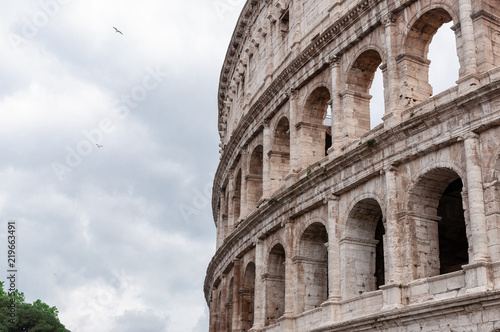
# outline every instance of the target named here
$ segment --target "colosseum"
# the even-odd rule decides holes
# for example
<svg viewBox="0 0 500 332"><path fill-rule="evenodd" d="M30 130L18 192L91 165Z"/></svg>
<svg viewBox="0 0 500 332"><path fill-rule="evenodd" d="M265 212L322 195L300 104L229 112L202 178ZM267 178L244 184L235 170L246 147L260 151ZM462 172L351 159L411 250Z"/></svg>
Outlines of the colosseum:
<svg viewBox="0 0 500 332"><path fill-rule="evenodd" d="M500 0L247 0L234 30L222 68L218 96L218 128L221 140L220 162L214 178L212 206L217 233L217 250L207 269L204 290L210 313L210 332L249 331L283 332L358 331L500 331ZM451 58L459 58L456 84L436 95L429 81L429 47L437 30L449 23L454 36L454 47L440 49ZM383 83L383 115L380 125L370 124L370 94L375 73L380 70Z"/></svg>

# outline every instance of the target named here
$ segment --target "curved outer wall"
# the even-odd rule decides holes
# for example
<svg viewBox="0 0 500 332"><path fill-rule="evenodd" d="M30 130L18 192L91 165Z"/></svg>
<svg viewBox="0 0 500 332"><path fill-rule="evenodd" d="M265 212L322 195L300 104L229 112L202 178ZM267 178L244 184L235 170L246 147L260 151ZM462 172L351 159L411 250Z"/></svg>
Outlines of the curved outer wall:
<svg viewBox="0 0 500 332"><path fill-rule="evenodd" d="M247 0L236 26L222 68L219 90L220 163L214 179L212 207L217 231L217 250L207 269L204 292L210 311L209 331L500 331L500 59L500 3L496 0L356 0L352 1L310 0ZM429 63L427 53L434 34L446 22L452 22L456 48L441 50L459 59L460 67L456 85L435 96L428 81ZM382 125L370 126L370 90L376 69L382 69L385 108Z"/></svg>

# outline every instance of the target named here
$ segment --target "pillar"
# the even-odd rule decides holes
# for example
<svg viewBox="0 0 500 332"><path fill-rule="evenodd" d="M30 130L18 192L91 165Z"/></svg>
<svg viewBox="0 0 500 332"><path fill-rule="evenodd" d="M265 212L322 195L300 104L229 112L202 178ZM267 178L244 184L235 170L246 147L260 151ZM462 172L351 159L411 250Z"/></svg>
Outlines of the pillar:
<svg viewBox="0 0 500 332"><path fill-rule="evenodd" d="M263 194L262 199L268 199L272 193L271 183L272 173L271 166L272 168L271 158L269 154L272 148L272 142L270 125L270 121L265 120L263 124L264 129L263 130L263 180L262 178L263 184Z"/></svg>
<svg viewBox="0 0 500 332"><path fill-rule="evenodd" d="M403 268L401 247L402 245L404 228L399 224L398 209L398 197L396 177L397 173L397 169L393 164L385 169L386 195L385 226L385 242L384 249L387 249L386 260L384 264L385 277L386 281L384 285L379 288L383 291L384 310L389 310L403 306L402 297L402 285L404 281L402 269Z"/></svg>
<svg viewBox="0 0 500 332"><path fill-rule="evenodd" d="M246 180L249 173L248 168L249 168L248 161L248 147L246 144L241 151L241 157L240 161L242 173L241 186L240 194L241 198L240 205L240 215L239 219L245 219L248 214L248 206L247 202L248 190L247 182ZM235 220L236 224L239 220Z"/></svg>
<svg viewBox="0 0 500 332"><path fill-rule="evenodd" d="M262 279L265 272L265 246L264 241L259 239L256 243L255 256L255 264L256 268L255 275L256 280L255 281L254 308L254 324L251 331L260 331L265 325L265 296L263 280Z"/></svg>
<svg viewBox="0 0 500 332"><path fill-rule="evenodd" d="M224 210L225 198L221 189L219 192L219 197L220 205L217 218L218 218L217 227L217 248L219 248L223 242L226 235L226 231L225 228L227 227L225 218L224 214Z"/></svg>
<svg viewBox="0 0 500 332"><path fill-rule="evenodd" d="M401 122L402 105L400 104L399 97L400 93L399 88L400 83L398 65L396 58L397 54L397 37L398 31L395 22L395 18L393 14L389 14L384 18L385 30L385 44L387 57L386 70L387 75L383 75L387 82L384 85L385 109L385 113L383 119L385 128L393 127L395 125Z"/></svg>
<svg viewBox="0 0 500 332"><path fill-rule="evenodd" d="M295 303L294 298L295 290L294 285L295 277L294 265L292 259L294 252L294 224L292 220L289 220L285 225L285 253L286 257L285 262L285 310L284 315L289 317L294 315L294 311Z"/></svg>
<svg viewBox="0 0 500 332"><path fill-rule="evenodd" d="M290 127L290 157L291 173L298 173L301 169L301 161L300 157L301 153L300 148L300 143L298 137L298 131L296 126L298 121L299 116L298 97L298 90L292 89L289 94L290 109L290 113L289 117L290 121L289 125Z"/></svg>
<svg viewBox="0 0 500 332"><path fill-rule="evenodd" d="M228 220L227 227L225 232L226 236L232 232L234 228L235 221L234 220L234 193L235 189L234 180L235 175L234 174L235 170L231 169L229 172L228 177L228 186L226 190L228 190ZM240 194L241 196L241 192L240 190Z"/></svg>
<svg viewBox="0 0 500 332"><path fill-rule="evenodd" d="M228 295L227 289L228 291L227 275L223 275L222 277L221 286L221 308L219 320L220 324L220 330L216 332L227 332L226 330L227 323L226 318L227 320L226 313L227 309L225 305L227 300L227 293Z"/></svg>
<svg viewBox="0 0 500 332"><path fill-rule="evenodd" d="M385 170L386 192L386 210L385 214L386 226L386 234L388 254L387 256L388 260L385 265L389 268L385 275L387 279L386 284L394 283L399 284L403 282L402 266L401 245L403 237L403 229L398 222L398 197L396 177L397 168L394 166L390 166Z"/></svg>
<svg viewBox="0 0 500 332"><path fill-rule="evenodd" d="M331 113L332 141L332 146L327 153L333 154L334 157L342 154L343 124L343 115L342 100L340 96L341 91L340 64L340 57L330 57L331 77L331 99Z"/></svg>
<svg viewBox="0 0 500 332"><path fill-rule="evenodd" d="M477 70L477 61L473 21L471 17L472 11L472 4L471 0L459 0L459 6L460 26L462 45L462 51L460 55L460 65L461 63L460 77L458 81L459 89L460 93L466 93L478 87Z"/></svg>
<svg viewBox="0 0 500 332"><path fill-rule="evenodd" d="M465 138L464 142L467 173L467 187L469 204L469 208L472 244L472 258L469 263L489 262L490 258L488 250L488 244L483 190L482 172L481 168L479 152L479 136L471 131Z"/></svg>
<svg viewBox="0 0 500 332"><path fill-rule="evenodd" d="M234 262L234 266L233 268L234 272L233 281L233 300L232 298L233 306L232 329L233 330L229 332L236 332L241 330L241 309L239 291L241 287L241 269L242 263L240 259L236 259Z"/></svg>

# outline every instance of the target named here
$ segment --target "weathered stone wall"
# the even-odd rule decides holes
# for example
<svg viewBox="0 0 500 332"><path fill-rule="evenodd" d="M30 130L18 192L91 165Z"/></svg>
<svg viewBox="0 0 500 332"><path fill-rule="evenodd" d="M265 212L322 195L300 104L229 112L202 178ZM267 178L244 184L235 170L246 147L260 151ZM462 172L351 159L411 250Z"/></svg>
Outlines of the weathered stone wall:
<svg viewBox="0 0 500 332"><path fill-rule="evenodd" d="M347 1L307 0L247 1L235 29L222 70L219 91L219 132L221 136L221 161L214 180L213 209L217 232L217 251L208 268L205 283L205 295L210 308L210 331L493 331L500 329L500 7L498 0L369 0ZM457 48L443 51L458 57L460 65L458 84L435 97L428 81L428 50L434 34L445 22L453 22ZM376 68L383 69L385 113L383 123L370 131L370 89Z"/></svg>

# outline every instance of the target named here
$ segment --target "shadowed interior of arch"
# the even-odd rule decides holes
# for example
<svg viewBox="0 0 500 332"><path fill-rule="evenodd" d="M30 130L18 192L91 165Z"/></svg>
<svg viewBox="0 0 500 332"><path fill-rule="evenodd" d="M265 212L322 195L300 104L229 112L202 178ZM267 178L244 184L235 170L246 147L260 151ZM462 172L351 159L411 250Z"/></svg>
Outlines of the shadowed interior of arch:
<svg viewBox="0 0 500 332"><path fill-rule="evenodd" d="M249 212L254 210L257 207L258 203L262 196L263 192L263 145L258 145L253 151L251 155L250 160L249 174L246 178L248 188L247 199L248 204Z"/></svg>
<svg viewBox="0 0 500 332"><path fill-rule="evenodd" d="M274 139L271 153L269 155L271 166L271 188L272 192L276 191L284 182L284 178L290 171L290 130L289 121L286 117L282 117L278 122L274 131Z"/></svg>
<svg viewBox="0 0 500 332"><path fill-rule="evenodd" d="M410 199L408 205L409 211L412 216L415 232L414 236L410 240L419 244L419 261L413 262L417 268L415 272L417 278L429 277L460 270L464 264L468 264L468 242L466 234L466 225L461 193L463 186L462 181L456 172L448 168L441 167L431 170L420 176L414 187L410 190Z"/></svg>
<svg viewBox="0 0 500 332"><path fill-rule="evenodd" d="M241 192L242 178L242 174L241 169L240 169L237 174L235 181L234 192L233 196L231 197L233 205L233 222L237 221L240 215L241 199Z"/></svg>
<svg viewBox="0 0 500 332"><path fill-rule="evenodd" d="M239 290L242 306L241 310L242 324L242 331L248 331L253 326L254 322L254 309L255 287L255 264L252 262L247 265L244 276L243 281L243 288Z"/></svg>
<svg viewBox="0 0 500 332"><path fill-rule="evenodd" d="M341 242L341 263L344 268L343 285L344 296L351 297L367 292L376 290L385 283L385 276L383 238L385 231L382 221L383 216L381 207L375 199L368 198L360 201L353 207L349 214L346 224L345 236Z"/></svg>
<svg viewBox="0 0 500 332"><path fill-rule="evenodd" d="M453 63L457 60L457 48L450 46L456 44L446 36L446 28L440 29L444 24L452 21L452 17L445 9L437 8L428 11L421 16L412 26L406 39L404 56L401 62L402 68L408 81L415 82L411 86L407 84L403 85L400 98L404 99L405 106L410 107L418 103L426 100L434 94L429 79L429 70L431 62L429 58L430 45L436 46L438 50L430 54L437 59L436 54L448 64ZM457 78L458 72L451 74L453 70L447 70L444 76L443 69L437 64L431 67L438 73L440 78L447 76L443 81L448 83L440 83L436 85L436 93L450 87L449 81ZM446 42L449 47L445 48L439 43ZM430 43L436 37L437 42ZM442 39L442 32L446 38ZM437 36L438 28L440 33Z"/></svg>
<svg viewBox="0 0 500 332"><path fill-rule="evenodd" d="M272 249L268 257L267 272L263 279L266 285L266 309L265 307L266 318L265 322L266 326L274 324L285 312L285 250L281 244L276 244Z"/></svg>
<svg viewBox="0 0 500 332"><path fill-rule="evenodd" d="M352 130L353 132L349 134L352 138L359 137L371 130L374 127L371 123L371 105L370 101L372 97L370 94L370 90L374 81L375 74L382 62L382 58L378 52L374 50L367 50L360 55L355 61L350 69L346 78L347 88L350 94L344 102L344 112L351 113L352 111L352 116L355 120ZM377 103L382 110L377 112L384 113L383 109L384 99L383 94L383 84L380 84L380 79L378 79L377 84L378 88L372 90L382 96ZM382 86L380 90L380 85Z"/></svg>
<svg viewBox="0 0 500 332"><path fill-rule="evenodd" d="M299 283L300 287L297 290L297 299L298 311L302 312L319 307L328 297L328 252L326 244L328 243L328 236L326 228L321 222L315 222L307 227L300 238L299 255L295 261L297 267Z"/></svg>
<svg viewBox="0 0 500 332"><path fill-rule="evenodd" d="M468 253L468 243L467 239L461 192L463 185L461 179L459 178L449 184L447 188L445 189L441 198L437 209L437 213L441 218L438 225L439 239L440 274L443 274L456 271L461 270L463 264L467 264L469 260Z"/></svg>
<svg viewBox="0 0 500 332"><path fill-rule="evenodd" d="M326 121L331 97L329 90L325 87L318 87L309 95L304 106L302 117L302 126L300 129L300 135L303 137L307 137L307 139L303 140L304 144L307 140L309 146L304 146L305 157L308 161L309 164L322 158L327 155L327 151L331 146L332 142L331 119L330 117L330 122Z"/></svg>

